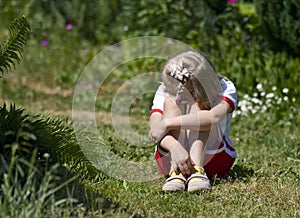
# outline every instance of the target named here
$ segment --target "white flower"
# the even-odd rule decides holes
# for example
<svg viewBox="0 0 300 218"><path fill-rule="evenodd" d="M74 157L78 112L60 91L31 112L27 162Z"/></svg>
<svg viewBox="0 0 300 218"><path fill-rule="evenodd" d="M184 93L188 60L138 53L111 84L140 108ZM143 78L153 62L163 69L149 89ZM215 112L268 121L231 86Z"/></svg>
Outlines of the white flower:
<svg viewBox="0 0 300 218"><path fill-rule="evenodd" d="M287 92L288 94L289 90L288 88L284 88L283 87L282 92L286 94Z"/></svg>
<svg viewBox="0 0 300 218"><path fill-rule="evenodd" d="M257 89L261 91L262 89L262 84L258 83L256 87Z"/></svg>
<svg viewBox="0 0 300 218"><path fill-rule="evenodd" d="M275 87L274 85L272 88L272 91L276 91L277 89L276 85Z"/></svg>
<svg viewBox="0 0 300 218"><path fill-rule="evenodd" d="M266 98L273 98L275 96L274 93L268 93L266 96Z"/></svg>
<svg viewBox="0 0 300 218"><path fill-rule="evenodd" d="M253 114L257 113L257 109L256 108L252 108L251 113L252 111L252 115Z"/></svg>
<svg viewBox="0 0 300 218"><path fill-rule="evenodd" d="M252 98L251 101L256 104L261 104L262 103L261 100L260 100L257 98Z"/></svg>
<svg viewBox="0 0 300 218"><path fill-rule="evenodd" d="M286 96L284 96L283 100L286 101L288 101L288 97Z"/></svg>
<svg viewBox="0 0 300 218"><path fill-rule="evenodd" d="M272 107L272 100L271 99L267 99L266 101L266 105L270 107Z"/></svg>
<svg viewBox="0 0 300 218"><path fill-rule="evenodd" d="M50 154L48 153L44 153L43 156L46 160L47 159L50 157Z"/></svg>
<svg viewBox="0 0 300 218"><path fill-rule="evenodd" d="M247 103L247 101L246 100L242 100L238 102L238 106L241 107L246 107Z"/></svg>
<svg viewBox="0 0 300 218"><path fill-rule="evenodd" d="M249 95L247 94L246 94L242 97L245 99L249 99Z"/></svg>
<svg viewBox="0 0 300 218"><path fill-rule="evenodd" d="M282 100L282 98L280 98L277 100L277 104L281 104Z"/></svg>
<svg viewBox="0 0 300 218"><path fill-rule="evenodd" d="M232 113L232 117L235 118L239 113L240 112L236 110Z"/></svg>

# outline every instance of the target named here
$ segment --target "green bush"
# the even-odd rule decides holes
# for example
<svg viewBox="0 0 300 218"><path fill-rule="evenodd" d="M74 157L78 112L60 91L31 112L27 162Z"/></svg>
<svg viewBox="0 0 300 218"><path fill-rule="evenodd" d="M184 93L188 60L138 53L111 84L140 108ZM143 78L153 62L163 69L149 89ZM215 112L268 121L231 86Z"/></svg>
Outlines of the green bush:
<svg viewBox="0 0 300 218"><path fill-rule="evenodd" d="M271 1L265 0L254 0L258 15L263 28L265 30L264 33L271 43L276 50L280 50L284 49L293 54L298 55L300 54L300 25L299 21L300 13L300 4L298 0L275 0Z"/></svg>
<svg viewBox="0 0 300 218"><path fill-rule="evenodd" d="M134 1L127 0L123 2L122 14L119 19L125 28L128 36L160 35L180 40L186 41L193 38L198 35L203 36L204 33L213 32L215 22L217 17L217 13L224 9L225 4L223 3L218 6L216 6L218 2L225 2L223 1L215 1L208 3L205 1L169 1L171 0L159 1L152 0Z"/></svg>

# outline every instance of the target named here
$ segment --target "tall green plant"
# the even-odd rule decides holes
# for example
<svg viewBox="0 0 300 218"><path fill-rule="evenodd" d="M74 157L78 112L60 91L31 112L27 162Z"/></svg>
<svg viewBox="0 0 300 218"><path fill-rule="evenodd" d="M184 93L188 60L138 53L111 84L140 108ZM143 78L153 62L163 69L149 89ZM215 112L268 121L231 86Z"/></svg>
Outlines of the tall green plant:
<svg viewBox="0 0 300 218"><path fill-rule="evenodd" d="M300 14L300 5L299 0L275 0L271 1L267 0L255 0L256 9L264 30L264 34L271 43L276 50L280 50L284 49L294 54L299 55L300 53L300 24L299 20Z"/></svg>
<svg viewBox="0 0 300 218"><path fill-rule="evenodd" d="M19 63L21 61L20 57L22 54L23 49L30 37L30 31L31 33L30 25L24 16L23 17L15 19L8 28L9 32L9 37L7 41L0 45L0 73L2 77L4 72L9 70L13 67L15 67L15 61Z"/></svg>
<svg viewBox="0 0 300 218"><path fill-rule="evenodd" d="M17 154L19 145L16 142L12 147L12 154L8 163L0 153L1 175L3 175L3 181L1 181L0 196L0 217L54 217L61 216L65 211L70 214L69 210L64 209L67 206L71 206L73 202L77 202L77 200L70 197L59 199L57 199L56 193L64 188L77 177L74 177L60 184L58 184L60 177L57 176L57 164L43 170L36 168L36 150L32 153L32 157L28 160L25 159ZM46 155L43 159L47 159ZM27 167L24 169L24 164Z"/></svg>
<svg viewBox="0 0 300 218"><path fill-rule="evenodd" d="M24 109L17 109L12 104L8 110L5 104L0 109L0 153L4 155L4 159L8 162L11 157L13 145L18 144L17 154L27 160L31 158L33 151L37 149L37 166L43 167L45 163L43 157L46 152L50 154L49 164L66 164L71 168L71 172L75 173L80 172L81 178L96 177L98 172L86 158L77 142L76 136L70 123L66 120L58 118L52 118L48 116L32 115L24 114Z"/></svg>

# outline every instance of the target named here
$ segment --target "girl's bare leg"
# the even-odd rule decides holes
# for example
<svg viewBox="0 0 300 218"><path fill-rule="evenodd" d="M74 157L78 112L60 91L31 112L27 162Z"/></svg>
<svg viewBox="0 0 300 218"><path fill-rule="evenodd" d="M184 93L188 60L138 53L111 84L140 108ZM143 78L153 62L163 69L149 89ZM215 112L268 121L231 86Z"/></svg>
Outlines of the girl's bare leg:
<svg viewBox="0 0 300 218"><path fill-rule="evenodd" d="M190 131L189 134L190 149L189 150L190 157L193 162L196 166L200 166L203 167L203 162L205 151L205 146L209 133L210 132L204 132Z"/></svg>
<svg viewBox="0 0 300 218"><path fill-rule="evenodd" d="M191 158L195 165L203 167L203 162L205 151L205 146L209 136L210 131L202 131L200 132L196 130L190 130L188 131L188 135L189 153ZM198 103L196 103L192 105L189 113L195 113L200 109L197 104Z"/></svg>
<svg viewBox="0 0 300 218"><path fill-rule="evenodd" d="M190 174L191 165L192 165L187 149L187 144L186 131L184 130L179 130L175 131L170 131L162 140L160 144L161 147L171 153L172 164L173 168L176 173L182 172L184 174ZM170 117L179 116L184 113L183 112L183 108L180 108L171 98L165 100L164 109L164 117Z"/></svg>
<svg viewBox="0 0 300 218"><path fill-rule="evenodd" d="M193 168L192 174L190 176L187 180L187 191L190 192L194 192L202 190L207 190L211 189L211 187L210 182L205 173L205 171L203 167L203 161L205 153L205 149L210 133L210 131L204 131L190 130L188 133L189 145L190 147L189 152L190 158L191 158L195 165ZM189 114L190 113L195 113L200 110L200 109L196 103L194 103L191 107Z"/></svg>

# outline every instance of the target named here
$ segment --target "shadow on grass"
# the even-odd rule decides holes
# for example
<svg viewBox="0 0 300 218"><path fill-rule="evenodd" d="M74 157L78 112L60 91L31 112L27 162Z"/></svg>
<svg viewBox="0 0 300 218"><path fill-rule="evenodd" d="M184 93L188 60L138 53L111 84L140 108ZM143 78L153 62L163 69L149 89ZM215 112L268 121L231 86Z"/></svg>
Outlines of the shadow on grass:
<svg viewBox="0 0 300 218"><path fill-rule="evenodd" d="M217 185L224 182L228 182L232 183L236 181L238 181L249 182L254 173L254 171L252 168L242 165L237 164L235 165L234 165L227 175L223 178L216 178L212 179L212 183L211 184Z"/></svg>

